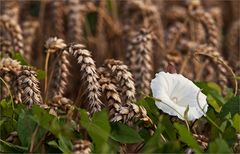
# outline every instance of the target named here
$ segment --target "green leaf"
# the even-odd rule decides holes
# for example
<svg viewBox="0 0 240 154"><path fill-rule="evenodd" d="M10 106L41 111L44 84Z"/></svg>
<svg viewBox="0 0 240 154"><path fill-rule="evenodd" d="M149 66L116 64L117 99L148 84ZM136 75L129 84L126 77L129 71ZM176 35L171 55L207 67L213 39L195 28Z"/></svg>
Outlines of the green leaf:
<svg viewBox="0 0 240 154"><path fill-rule="evenodd" d="M221 106L221 105L225 104L225 100L224 99L221 95L221 89L216 83L210 82L197 82L195 83L200 89L204 89L203 90L202 92L206 95L209 96L207 95L211 95L213 99L215 99L217 103Z"/></svg>
<svg viewBox="0 0 240 154"><path fill-rule="evenodd" d="M209 104L213 107L215 111L219 113L221 109L221 107L217 102L212 96L213 95L208 94L207 96L207 100Z"/></svg>
<svg viewBox="0 0 240 154"><path fill-rule="evenodd" d="M168 136L170 140L174 140L172 141L176 140L177 136L176 138L176 131L172 123L169 118L169 116L165 115L164 114L160 124L163 124L161 125L165 126L166 129L164 130Z"/></svg>
<svg viewBox="0 0 240 154"><path fill-rule="evenodd" d="M109 124L107 112L104 110L101 111L94 114L92 120L89 119L88 116L87 112L84 110L80 109L81 118L80 122L83 127L86 128L89 135L93 141L93 142L96 146L96 152L101 152L105 153L107 152L106 149L107 143L110 133L110 124Z"/></svg>
<svg viewBox="0 0 240 154"><path fill-rule="evenodd" d="M45 71L40 69L39 69L35 72L37 73L37 77L39 80L43 80L45 77Z"/></svg>
<svg viewBox="0 0 240 154"><path fill-rule="evenodd" d="M48 130L50 130L50 125L53 120L54 119L56 118L52 115L51 115L46 111L40 107L36 105L33 105L31 111L31 116L30 118L40 125L42 127Z"/></svg>
<svg viewBox="0 0 240 154"><path fill-rule="evenodd" d="M0 122L0 126L7 120L5 119L1 119Z"/></svg>
<svg viewBox="0 0 240 154"><path fill-rule="evenodd" d="M2 99L0 103L0 115L6 117L4 116L12 118L14 113L13 107L11 101L5 100L7 99Z"/></svg>
<svg viewBox="0 0 240 154"><path fill-rule="evenodd" d="M155 104L155 100L153 98L149 97L145 97L145 98L140 100L138 103L140 105L144 106L149 116L154 122L154 123L158 123L158 118L160 115L159 109L157 108Z"/></svg>
<svg viewBox="0 0 240 154"><path fill-rule="evenodd" d="M13 55L13 59L14 59L20 62L21 65L29 65L25 59L20 53L14 52Z"/></svg>
<svg viewBox="0 0 240 154"><path fill-rule="evenodd" d="M217 138L215 141L210 143L209 146L208 152L211 153L232 153L232 151L227 144L223 139Z"/></svg>
<svg viewBox="0 0 240 154"><path fill-rule="evenodd" d="M233 117L233 126L236 130L239 134L240 132L240 115L239 114L235 114Z"/></svg>
<svg viewBox="0 0 240 154"><path fill-rule="evenodd" d="M158 124L157 128L152 137L148 140L141 151L141 153L157 153L159 149L162 145L164 142L161 136L162 132L166 129L165 128L163 125L159 124Z"/></svg>
<svg viewBox="0 0 240 154"><path fill-rule="evenodd" d="M46 130L37 124L31 117L31 112L29 111L25 112L23 112L19 115L17 124L17 128L18 136L23 146L27 146L29 147L31 143L31 139L35 131L35 136L34 145L38 143L44 136L46 132Z"/></svg>
<svg viewBox="0 0 240 154"><path fill-rule="evenodd" d="M59 138L59 142L58 140L59 145L59 149L64 153L68 153L66 154L71 153L72 147L72 145L71 140L68 139L60 135Z"/></svg>
<svg viewBox="0 0 240 154"><path fill-rule="evenodd" d="M177 123L174 123L175 128L177 129L180 136L180 140L185 143L192 148L198 151L198 152L201 151L201 150L197 142L190 133L185 126Z"/></svg>
<svg viewBox="0 0 240 154"><path fill-rule="evenodd" d="M220 113L220 117L222 117L222 118L229 114L229 112L232 118L236 113L240 114L240 108L239 110L240 102L240 96L238 96L231 98L222 108Z"/></svg>
<svg viewBox="0 0 240 154"><path fill-rule="evenodd" d="M144 141L141 137L135 130L128 126L121 123L114 123L112 126L111 138L116 141L117 141L121 143L129 144L132 143L138 143Z"/></svg>
<svg viewBox="0 0 240 154"><path fill-rule="evenodd" d="M18 120L17 127L18 136L23 146L28 146L26 147L30 146L31 140L31 136L33 133L37 125L33 120L29 118L25 112L22 112L19 116Z"/></svg>
<svg viewBox="0 0 240 154"><path fill-rule="evenodd" d="M51 140L53 141L49 141L47 144L55 148L59 148L59 146L55 140Z"/></svg>

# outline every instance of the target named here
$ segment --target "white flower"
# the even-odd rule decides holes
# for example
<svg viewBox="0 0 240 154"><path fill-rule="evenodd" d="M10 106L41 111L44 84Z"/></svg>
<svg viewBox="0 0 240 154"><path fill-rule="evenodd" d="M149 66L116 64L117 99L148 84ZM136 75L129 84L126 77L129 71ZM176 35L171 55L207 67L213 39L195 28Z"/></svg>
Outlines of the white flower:
<svg viewBox="0 0 240 154"><path fill-rule="evenodd" d="M189 109L187 113L186 120L187 120L191 121L199 118L206 113L208 106L206 99L207 98L194 83L180 74L173 74L162 72L158 73L157 73L155 78L151 81L151 87L153 95L153 97L159 99L155 103L159 109L160 109L164 112L170 114L168 115L177 116L181 119L184 120L184 113L187 109L189 106Z"/></svg>

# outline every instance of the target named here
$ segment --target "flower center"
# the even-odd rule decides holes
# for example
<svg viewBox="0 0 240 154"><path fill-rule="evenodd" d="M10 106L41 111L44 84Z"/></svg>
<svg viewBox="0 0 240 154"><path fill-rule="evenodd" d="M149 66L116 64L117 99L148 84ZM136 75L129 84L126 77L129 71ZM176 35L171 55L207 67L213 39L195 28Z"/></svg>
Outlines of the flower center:
<svg viewBox="0 0 240 154"><path fill-rule="evenodd" d="M177 99L178 101L177 97L172 97L171 100L177 104Z"/></svg>

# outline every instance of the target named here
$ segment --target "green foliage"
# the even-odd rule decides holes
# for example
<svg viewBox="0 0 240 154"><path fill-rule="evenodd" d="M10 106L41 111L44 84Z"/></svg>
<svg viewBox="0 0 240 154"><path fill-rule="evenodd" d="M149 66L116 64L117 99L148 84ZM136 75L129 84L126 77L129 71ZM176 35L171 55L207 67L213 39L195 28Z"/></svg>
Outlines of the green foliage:
<svg viewBox="0 0 240 154"><path fill-rule="evenodd" d="M107 114L105 110L98 112L93 115L92 119L89 119L88 115L86 111L82 109L80 109L81 120L80 121L81 125L86 129L92 140L95 146L95 152L106 152L108 151L107 142L110 135L111 128L109 123Z"/></svg>
<svg viewBox="0 0 240 154"><path fill-rule="evenodd" d="M210 153L232 153L232 151L227 144L223 139L217 138L216 140L210 143L208 151Z"/></svg>
<svg viewBox="0 0 240 154"><path fill-rule="evenodd" d="M209 148L204 152L192 134L192 130L188 130L184 122L180 120L173 122L170 116L162 112L156 107L154 98L150 97L145 97L137 103L145 107L149 116L157 126L157 128L152 136L148 128L135 129L139 127L135 124L130 127L125 124L119 122L115 123L110 123L108 117L107 110L95 113L92 117L83 109L79 109L80 121L69 120L66 116L56 117L48 113L48 111L36 105L29 109L24 104L13 104L9 98L4 99L0 101L0 129L1 133L0 146L0 152L17 153L27 153L30 151L40 153L43 146L47 153L71 153L73 141L77 139L89 139L92 143L92 153L117 153L121 144L134 144L141 145L139 151L143 153L183 153L186 147L190 147L197 153L229 153L233 152L231 148L236 141L236 133L240 131L239 96L233 97L231 90L225 98L221 95L221 90L216 84L207 82L200 82L199 85L207 96L210 105L206 116L196 121L194 125L201 126L205 121L210 124L208 129L209 135ZM9 135L12 131L17 131L18 137L16 141L12 143L6 141ZM40 72L39 78L43 78L45 73ZM81 131L78 130L77 124L80 124ZM191 127L191 122L188 123Z"/></svg>
<svg viewBox="0 0 240 154"><path fill-rule="evenodd" d="M221 108L220 116L223 117L228 116L226 115L230 114L232 118L235 114L240 114L240 96L235 96L237 97L232 97L231 99L227 101L227 103L223 105L222 110Z"/></svg>
<svg viewBox="0 0 240 154"><path fill-rule="evenodd" d="M13 52L12 54L12 58L20 62L21 65L29 65L26 60L21 54L17 52Z"/></svg>
<svg viewBox="0 0 240 154"><path fill-rule="evenodd" d="M39 69L35 72L37 73L37 77L39 80L43 80L44 79L46 74L44 73L46 72L40 69Z"/></svg>
<svg viewBox="0 0 240 154"><path fill-rule="evenodd" d="M190 147L194 149L199 152L200 150L201 152L201 150L197 142L193 137L190 132L189 132L185 126L178 123L175 123L174 125L176 129L177 129L180 136L179 140L180 138L180 140L185 143Z"/></svg>
<svg viewBox="0 0 240 154"><path fill-rule="evenodd" d="M138 143L144 141L138 133L139 132L137 132L133 129L129 127L128 126L121 123L114 123L112 126L111 138L116 141L120 142L121 143L127 143L125 144L132 143Z"/></svg>

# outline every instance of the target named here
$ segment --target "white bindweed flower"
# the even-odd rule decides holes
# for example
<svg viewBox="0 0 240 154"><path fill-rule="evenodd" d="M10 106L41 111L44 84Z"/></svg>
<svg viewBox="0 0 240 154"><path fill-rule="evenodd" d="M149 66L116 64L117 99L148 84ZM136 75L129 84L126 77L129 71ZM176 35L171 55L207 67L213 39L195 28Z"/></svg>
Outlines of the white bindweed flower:
<svg viewBox="0 0 240 154"><path fill-rule="evenodd" d="M207 98L193 82L180 74L176 74L176 73L173 74L162 72L156 74L155 78L151 81L151 87L154 99L155 98L160 100L155 102L155 103L159 109L160 109L164 112L170 114L168 115L176 116L181 119L184 120L184 113L187 113L185 119L191 121L197 119L203 116L206 112L208 108L208 105L206 99ZM188 112L184 112L188 109L189 109Z"/></svg>

